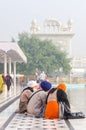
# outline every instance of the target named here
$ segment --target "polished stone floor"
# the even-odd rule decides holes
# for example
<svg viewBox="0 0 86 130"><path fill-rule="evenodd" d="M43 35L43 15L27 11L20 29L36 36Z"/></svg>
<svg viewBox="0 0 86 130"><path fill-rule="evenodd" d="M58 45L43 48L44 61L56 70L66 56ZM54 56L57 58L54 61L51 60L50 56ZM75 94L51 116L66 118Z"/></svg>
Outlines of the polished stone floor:
<svg viewBox="0 0 86 130"><path fill-rule="evenodd" d="M72 119L74 120L69 120L74 129L75 130L86 130L86 118L84 119L74 119L76 120Z"/></svg>
<svg viewBox="0 0 86 130"><path fill-rule="evenodd" d="M42 118L34 118L34 117L22 114L16 114L16 115L12 120L8 126L7 125L6 130L69 130L67 125L66 124L64 120L56 120L58 119L54 120L46 120Z"/></svg>
<svg viewBox="0 0 86 130"><path fill-rule="evenodd" d="M68 125L64 120L55 119L53 120L46 120L42 118L36 118L28 115L20 114L16 114L15 116L8 125L5 130L86 130L86 118L84 119L72 119L67 122L72 125Z"/></svg>
<svg viewBox="0 0 86 130"><path fill-rule="evenodd" d="M0 127L4 128L2 129L0 129L1 130L86 130L86 118L84 119L74 119L68 120L68 122L67 124L65 120L56 120L58 119L52 120L46 120L42 118L36 118L29 115L21 114L16 114L12 117L10 121L7 122L8 119L9 121L9 118L15 111L18 107L19 99L11 105L2 112L0 114ZM3 100L3 103L7 101L13 96L9 95L5 96L4 93L1 97L0 95L0 106L2 103L1 103ZM72 106L72 108L71 106L72 110L76 111L76 108ZM2 127L4 123L5 123L4 127Z"/></svg>

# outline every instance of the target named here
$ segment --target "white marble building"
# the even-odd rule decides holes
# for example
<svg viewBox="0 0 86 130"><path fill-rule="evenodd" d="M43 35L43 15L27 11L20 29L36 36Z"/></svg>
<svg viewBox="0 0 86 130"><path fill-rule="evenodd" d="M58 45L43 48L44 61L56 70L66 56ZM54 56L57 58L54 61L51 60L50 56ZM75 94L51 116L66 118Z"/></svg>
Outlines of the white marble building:
<svg viewBox="0 0 86 130"><path fill-rule="evenodd" d="M72 68L71 72L72 76L73 77L86 77L86 57L73 57L72 64L71 62Z"/></svg>
<svg viewBox="0 0 86 130"><path fill-rule="evenodd" d="M65 24L62 23L56 19L47 19L44 21L43 28L44 29L41 29L36 20L33 20L30 27L30 35L34 35L38 38L42 40L48 39L46 40L52 40L53 44L56 46L60 46L61 48L61 50L66 51L68 54L68 56L72 56L72 50L71 46L72 42L72 39L74 35L73 30L73 21L71 20L67 20L69 21Z"/></svg>
<svg viewBox="0 0 86 130"><path fill-rule="evenodd" d="M72 57L72 59L73 59L71 63L72 69L70 73L73 77L83 77L86 72L86 57L73 57L72 56L72 39L74 35L73 28L73 21L70 19L68 20L66 24L62 23L63 22L56 20L58 19L46 19L43 24L42 30L40 27L37 21L35 20L34 20L31 22L30 31L29 35L31 36L33 35L42 40L48 39L46 40L52 40L52 43L56 46L60 46L61 50L65 51L67 52L69 57Z"/></svg>

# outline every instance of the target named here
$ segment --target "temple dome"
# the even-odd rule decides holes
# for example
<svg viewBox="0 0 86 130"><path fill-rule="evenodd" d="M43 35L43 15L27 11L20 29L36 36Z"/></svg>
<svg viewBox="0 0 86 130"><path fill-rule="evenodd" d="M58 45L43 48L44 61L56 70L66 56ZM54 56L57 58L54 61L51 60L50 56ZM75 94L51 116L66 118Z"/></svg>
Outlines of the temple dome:
<svg viewBox="0 0 86 130"><path fill-rule="evenodd" d="M73 20L71 19L68 20L68 25L72 25L73 24Z"/></svg>

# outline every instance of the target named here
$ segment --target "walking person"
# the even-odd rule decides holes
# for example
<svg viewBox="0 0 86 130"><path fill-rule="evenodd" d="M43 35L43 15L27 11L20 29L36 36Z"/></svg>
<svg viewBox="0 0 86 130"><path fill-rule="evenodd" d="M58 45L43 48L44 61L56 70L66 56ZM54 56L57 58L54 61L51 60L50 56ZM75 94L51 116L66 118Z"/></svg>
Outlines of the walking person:
<svg viewBox="0 0 86 130"><path fill-rule="evenodd" d="M40 74L39 78L40 82L47 80L46 79L46 75L44 71Z"/></svg>
<svg viewBox="0 0 86 130"><path fill-rule="evenodd" d="M4 74L0 74L0 93L2 93L5 89L5 79Z"/></svg>
<svg viewBox="0 0 86 130"><path fill-rule="evenodd" d="M7 75L6 76L5 80L7 87L7 94L9 95L10 88L13 82L12 78L9 74Z"/></svg>

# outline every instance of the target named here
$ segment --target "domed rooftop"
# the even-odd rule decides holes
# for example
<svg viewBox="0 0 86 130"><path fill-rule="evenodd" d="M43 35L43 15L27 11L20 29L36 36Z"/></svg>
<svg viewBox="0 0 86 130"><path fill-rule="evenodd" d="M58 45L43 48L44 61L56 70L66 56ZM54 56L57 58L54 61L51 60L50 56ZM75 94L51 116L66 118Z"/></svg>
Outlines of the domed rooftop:
<svg viewBox="0 0 86 130"><path fill-rule="evenodd" d="M37 25L37 20L35 19L33 20L32 20L31 24L33 25Z"/></svg>
<svg viewBox="0 0 86 130"><path fill-rule="evenodd" d="M71 19L68 20L68 25L72 25L73 24L73 20Z"/></svg>

